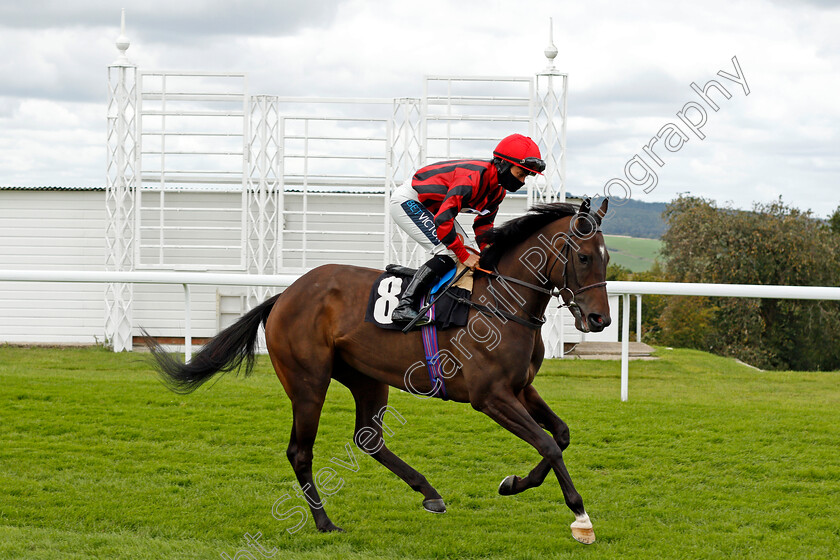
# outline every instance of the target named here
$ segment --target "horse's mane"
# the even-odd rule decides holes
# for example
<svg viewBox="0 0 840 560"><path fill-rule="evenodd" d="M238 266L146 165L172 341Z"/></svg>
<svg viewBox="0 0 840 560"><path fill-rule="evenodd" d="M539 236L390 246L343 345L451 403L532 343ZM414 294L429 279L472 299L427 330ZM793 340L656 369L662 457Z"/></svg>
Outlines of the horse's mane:
<svg viewBox="0 0 840 560"><path fill-rule="evenodd" d="M489 271L497 265L500 259L505 253L540 229L552 222L575 214L578 210L577 206L567 203L552 203L533 206L527 214L509 221L503 225L492 229L480 236L478 240L481 244L488 243L486 249L482 251L479 266Z"/></svg>

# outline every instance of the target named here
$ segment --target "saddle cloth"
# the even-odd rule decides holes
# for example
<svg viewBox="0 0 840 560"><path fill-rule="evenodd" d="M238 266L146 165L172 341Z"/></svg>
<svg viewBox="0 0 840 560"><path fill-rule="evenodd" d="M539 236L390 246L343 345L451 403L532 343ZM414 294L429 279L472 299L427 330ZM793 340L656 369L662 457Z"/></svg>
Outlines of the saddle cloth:
<svg viewBox="0 0 840 560"><path fill-rule="evenodd" d="M375 324L381 328L391 330L402 330L406 324L391 322L391 314L398 304L399 300L416 270L396 265L389 265L384 273L379 276L372 285L365 316L365 321ZM448 294L469 300L470 292L463 288L454 286L437 299L434 305L434 323L439 331L450 327L463 326L467 324L470 309L468 305L457 301ZM413 327L415 331L421 327Z"/></svg>

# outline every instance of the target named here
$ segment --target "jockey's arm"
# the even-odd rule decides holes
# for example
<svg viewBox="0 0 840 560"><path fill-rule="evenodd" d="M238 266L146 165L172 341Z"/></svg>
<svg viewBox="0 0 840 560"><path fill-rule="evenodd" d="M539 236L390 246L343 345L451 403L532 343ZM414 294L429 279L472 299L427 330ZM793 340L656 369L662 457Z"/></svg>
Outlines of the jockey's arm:
<svg viewBox="0 0 840 560"><path fill-rule="evenodd" d="M442 203L435 217L436 232L439 239L455 254L459 261L465 264L471 255L466 249L462 241L456 232L454 221L458 214L461 210L463 202L463 196L466 189L461 189L457 187L450 189Z"/></svg>

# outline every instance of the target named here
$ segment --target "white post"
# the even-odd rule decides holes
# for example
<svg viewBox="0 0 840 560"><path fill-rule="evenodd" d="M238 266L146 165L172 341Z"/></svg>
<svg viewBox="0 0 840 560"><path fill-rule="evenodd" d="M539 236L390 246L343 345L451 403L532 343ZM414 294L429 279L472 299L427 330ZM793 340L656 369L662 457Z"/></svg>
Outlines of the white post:
<svg viewBox="0 0 840 560"><path fill-rule="evenodd" d="M305 271L307 265L308 248L307 243L308 215L308 190L309 180L308 176L309 170L309 118L304 118L303 159L303 174L302 197L302 208L301 245L302 249L301 266Z"/></svg>
<svg viewBox="0 0 840 560"><path fill-rule="evenodd" d="M548 61L547 67L536 75L536 84L535 99L532 104L534 108L534 139L540 147L546 166L544 174L528 181L528 204L559 202L565 201L565 163L566 141L566 119L568 75L562 73L555 67L554 60L559 52L553 42L553 21L550 17L549 44L544 53Z"/></svg>
<svg viewBox="0 0 840 560"><path fill-rule="evenodd" d="M191 301L189 284L183 284L185 300L185 363L187 363L191 360L192 354L191 318Z"/></svg>
<svg viewBox="0 0 840 560"><path fill-rule="evenodd" d="M527 193L527 205L565 201L566 96L568 76L557 69L554 62L559 51L553 43L553 21L550 17L549 34L549 43L543 53L547 60L547 65L542 71L536 74L536 87L532 88L531 112L529 128L546 164L546 168L542 176L537 176L526 181ZM547 357L564 357L565 343L566 336L562 313L556 313L550 317L556 324L552 326L546 325L542 332L546 341ZM559 337L559 350L555 355L552 352Z"/></svg>
<svg viewBox="0 0 840 560"><path fill-rule="evenodd" d="M391 239L393 232L392 228L393 226L390 213L390 202L392 190L392 183L394 179L395 153L395 121L395 112L398 105L396 98L392 106L391 116L386 125L386 176L384 184L383 207L384 218L383 241L383 269L389 264L391 249Z"/></svg>
<svg viewBox="0 0 840 560"><path fill-rule="evenodd" d="M558 358L565 358L565 329L564 325L562 312L555 314L555 320L558 321L559 331L559 352Z"/></svg>
<svg viewBox="0 0 840 560"><path fill-rule="evenodd" d="M642 295L637 293L636 298L636 324L637 342L642 342Z"/></svg>
<svg viewBox="0 0 840 560"><path fill-rule="evenodd" d="M105 199L107 222L105 235L106 241L106 256L105 267L106 271L129 272L134 270L136 189L139 173L139 139L137 133L137 67L125 56L130 43L125 34L125 13L123 9L121 20L121 32L115 43L121 55L108 68L107 144L108 150ZM133 285L126 283L114 283L106 285L105 296L105 336L115 352L132 350L132 317Z"/></svg>
<svg viewBox="0 0 840 560"><path fill-rule="evenodd" d="M622 324L621 357L621 401L625 403L628 399L629 371L629 336L630 314L630 294L622 294L622 305L621 314Z"/></svg>
<svg viewBox="0 0 840 560"><path fill-rule="evenodd" d="M246 271L257 274L274 274L279 272L278 263L282 254L281 218L282 212L281 163L282 155L280 143L281 123L279 116L279 105L277 96L251 96L248 114L249 143L246 152L249 158L247 178L244 182L247 192L246 203L247 219L246 246ZM253 307L269 297L270 289L263 287L250 287L247 307Z"/></svg>
<svg viewBox="0 0 840 560"><path fill-rule="evenodd" d="M408 250L408 237L392 221L390 215L390 198L392 191L409 178L421 164L422 156L422 117L421 100L416 98L398 98L393 101L391 116L388 124L387 161L384 204L385 252L384 258L385 264L396 262L404 265L419 264L418 259L423 257L422 252Z"/></svg>

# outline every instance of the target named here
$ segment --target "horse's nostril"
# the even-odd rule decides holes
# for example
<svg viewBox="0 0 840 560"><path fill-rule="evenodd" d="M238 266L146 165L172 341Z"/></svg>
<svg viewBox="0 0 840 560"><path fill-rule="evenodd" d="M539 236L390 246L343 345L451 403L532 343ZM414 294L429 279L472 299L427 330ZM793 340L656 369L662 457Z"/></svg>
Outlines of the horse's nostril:
<svg viewBox="0 0 840 560"><path fill-rule="evenodd" d="M594 330L600 331L608 326L609 326L610 322L609 318L597 313L592 313L588 315L588 320L590 327Z"/></svg>

